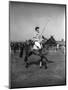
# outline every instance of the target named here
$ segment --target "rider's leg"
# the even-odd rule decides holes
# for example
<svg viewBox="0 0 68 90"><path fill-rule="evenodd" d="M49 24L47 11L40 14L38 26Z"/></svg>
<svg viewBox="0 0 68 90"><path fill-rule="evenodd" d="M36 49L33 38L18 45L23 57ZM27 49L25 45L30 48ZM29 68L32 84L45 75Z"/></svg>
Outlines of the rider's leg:
<svg viewBox="0 0 68 90"><path fill-rule="evenodd" d="M45 61L45 69L47 69L47 63Z"/></svg>

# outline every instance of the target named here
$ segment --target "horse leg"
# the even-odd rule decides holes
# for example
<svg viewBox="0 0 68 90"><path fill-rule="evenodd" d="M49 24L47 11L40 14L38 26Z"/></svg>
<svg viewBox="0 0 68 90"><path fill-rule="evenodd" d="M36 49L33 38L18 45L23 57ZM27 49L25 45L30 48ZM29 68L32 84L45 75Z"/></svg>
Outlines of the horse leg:
<svg viewBox="0 0 68 90"><path fill-rule="evenodd" d="M47 63L45 61L45 69L47 69Z"/></svg>
<svg viewBox="0 0 68 90"><path fill-rule="evenodd" d="M42 68L42 61L40 61L40 68Z"/></svg>
<svg viewBox="0 0 68 90"><path fill-rule="evenodd" d="M47 63L43 61L44 57L42 54L40 62L40 68L42 68L42 65L45 65L45 69L47 69Z"/></svg>
<svg viewBox="0 0 68 90"><path fill-rule="evenodd" d="M42 66L43 60L42 62L43 58L41 55L40 64L40 68L42 68Z"/></svg>
<svg viewBox="0 0 68 90"><path fill-rule="evenodd" d="M36 52L35 54L32 50L29 54L26 54L24 61L26 62L26 66L27 68L29 64L30 65L31 64L27 62L29 57L33 54L36 55Z"/></svg>
<svg viewBox="0 0 68 90"><path fill-rule="evenodd" d="M27 54L24 59L25 62L27 62L28 58Z"/></svg>

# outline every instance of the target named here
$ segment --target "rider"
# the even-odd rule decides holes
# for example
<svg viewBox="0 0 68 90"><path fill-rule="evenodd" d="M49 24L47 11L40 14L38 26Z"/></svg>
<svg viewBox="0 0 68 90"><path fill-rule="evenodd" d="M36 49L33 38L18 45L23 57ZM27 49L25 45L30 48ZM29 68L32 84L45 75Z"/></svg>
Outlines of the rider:
<svg viewBox="0 0 68 90"><path fill-rule="evenodd" d="M33 49L38 49L36 50L41 49L42 45L41 44L42 39L39 31L39 27L35 27L36 34L34 38L33 36L33 40L35 43Z"/></svg>
<svg viewBox="0 0 68 90"><path fill-rule="evenodd" d="M38 50L41 55L42 46L42 42L41 44L42 40L42 36L39 31L39 27L37 27L35 28L36 34L34 38L34 44L33 48L34 50ZM41 62L42 58L41 56L40 65L40 69L42 66L42 60Z"/></svg>

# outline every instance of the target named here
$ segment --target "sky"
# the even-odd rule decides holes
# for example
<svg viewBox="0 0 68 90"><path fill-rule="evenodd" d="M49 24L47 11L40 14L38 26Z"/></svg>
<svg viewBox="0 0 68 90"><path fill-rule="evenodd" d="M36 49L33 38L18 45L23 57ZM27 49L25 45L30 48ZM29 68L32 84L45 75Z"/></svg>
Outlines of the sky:
<svg viewBox="0 0 68 90"><path fill-rule="evenodd" d="M43 35L47 38L49 38L52 34L56 40L61 40L63 38L65 41L65 6L63 5L57 5L45 4L31 3L15 2L17 3L13 2L10 2L9 17L10 21L9 25L10 23L10 40L15 41L22 41L30 39L32 39L32 38L35 34L35 27L37 26L41 27L39 28L41 34L44 28L44 30Z"/></svg>

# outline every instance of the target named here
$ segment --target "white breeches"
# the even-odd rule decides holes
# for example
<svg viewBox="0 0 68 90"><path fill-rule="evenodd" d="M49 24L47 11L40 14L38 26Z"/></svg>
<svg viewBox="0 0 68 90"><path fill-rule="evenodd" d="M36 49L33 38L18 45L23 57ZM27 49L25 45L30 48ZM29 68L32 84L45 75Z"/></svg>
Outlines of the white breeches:
<svg viewBox="0 0 68 90"><path fill-rule="evenodd" d="M40 50L42 46L41 46L39 42L35 42L34 47L33 45L33 49L38 50L39 48Z"/></svg>
<svg viewBox="0 0 68 90"><path fill-rule="evenodd" d="M35 42L34 47L33 45L33 49L38 50L39 48L40 50L42 46L41 46L39 42Z"/></svg>

